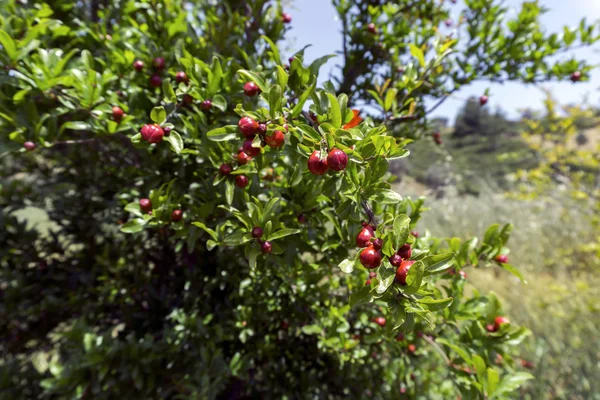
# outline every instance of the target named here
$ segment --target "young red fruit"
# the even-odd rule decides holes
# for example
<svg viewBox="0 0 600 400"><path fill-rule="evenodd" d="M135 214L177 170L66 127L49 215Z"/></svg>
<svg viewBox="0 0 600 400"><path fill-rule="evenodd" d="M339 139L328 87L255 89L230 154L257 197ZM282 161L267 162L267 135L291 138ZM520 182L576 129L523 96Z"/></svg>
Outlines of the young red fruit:
<svg viewBox="0 0 600 400"><path fill-rule="evenodd" d="M238 175L235 179L235 185L238 187L243 189L244 188L249 184L249 182L248 178L244 175Z"/></svg>
<svg viewBox="0 0 600 400"><path fill-rule="evenodd" d="M222 164L219 168L219 172L223 175L229 175L232 171L232 167L228 164Z"/></svg>
<svg viewBox="0 0 600 400"><path fill-rule="evenodd" d="M212 107L212 103L211 100L205 100L201 102L200 105L201 110L205 111L209 111Z"/></svg>
<svg viewBox="0 0 600 400"><path fill-rule="evenodd" d="M291 23L292 19L291 15L287 13L283 12L285 13L282 13L282 22L286 24Z"/></svg>
<svg viewBox="0 0 600 400"><path fill-rule="evenodd" d="M401 333L396 336L396 341L404 341L405 337L404 338L404 334Z"/></svg>
<svg viewBox="0 0 600 400"><path fill-rule="evenodd" d="M376 34L377 32L377 28L375 24L373 23L369 23L367 26L367 28L368 32L372 34Z"/></svg>
<svg viewBox="0 0 600 400"><path fill-rule="evenodd" d="M267 125L263 123L260 123L258 126L258 132L263 135L267 133Z"/></svg>
<svg viewBox="0 0 600 400"><path fill-rule="evenodd" d="M372 279L376 277L378 275L374 272L372 270L369 274L369 278Z"/></svg>
<svg viewBox="0 0 600 400"><path fill-rule="evenodd" d="M373 269L379 267L381 263L382 259L381 253L372 246L369 246L361 251L359 257L361 263L365 268L369 269Z"/></svg>
<svg viewBox="0 0 600 400"><path fill-rule="evenodd" d="M263 229L257 226L252 229L251 234L254 238L258 238L262 237L263 233Z"/></svg>
<svg viewBox="0 0 600 400"><path fill-rule="evenodd" d="M327 160L328 167L335 171L341 171L345 169L347 165L348 161L348 157L344 151L335 148L330 151L328 155Z"/></svg>
<svg viewBox="0 0 600 400"><path fill-rule="evenodd" d="M327 159L321 159L320 155L320 151L315 150L309 158L307 164L310 172L315 175L322 175L326 173L328 169Z"/></svg>
<svg viewBox="0 0 600 400"><path fill-rule="evenodd" d="M494 326L496 330L499 330L502 325L506 324L510 324L510 322L507 318L502 316L497 316L499 317L496 317L494 322Z"/></svg>
<svg viewBox="0 0 600 400"><path fill-rule="evenodd" d="M375 317L373 321L380 326L383 327L386 325L386 319L383 317Z"/></svg>
<svg viewBox="0 0 600 400"><path fill-rule="evenodd" d="M183 215L181 210L174 210L171 215L171 219L173 222L177 222L181 220Z"/></svg>
<svg viewBox="0 0 600 400"><path fill-rule="evenodd" d="M571 74L570 79L573 82L577 82L581 80L582 75L580 71L576 71Z"/></svg>
<svg viewBox="0 0 600 400"><path fill-rule="evenodd" d="M410 259L412 255L412 248L410 244L407 243L399 248L396 254L397 254L404 260Z"/></svg>
<svg viewBox="0 0 600 400"><path fill-rule="evenodd" d="M497 330L494 324L487 324L486 326L486 330L489 332L496 332Z"/></svg>
<svg viewBox="0 0 600 400"><path fill-rule="evenodd" d="M153 61L153 65L155 69L160 71L160 70L164 69L165 65L165 61L163 57L156 57Z"/></svg>
<svg viewBox="0 0 600 400"><path fill-rule="evenodd" d="M395 278L398 283L402 285L406 285L406 278L408 274L410 267L416 262L414 261L402 261L400 265L397 269L396 271Z"/></svg>
<svg viewBox="0 0 600 400"><path fill-rule="evenodd" d="M265 140L268 146L275 148L279 147L283 145L285 141L285 137L282 131L280 130L276 130L269 136L265 136Z"/></svg>
<svg viewBox="0 0 600 400"><path fill-rule="evenodd" d="M136 60L133 64L134 69L139 72L144 68L144 62L140 60Z"/></svg>
<svg viewBox="0 0 600 400"><path fill-rule="evenodd" d="M495 261L497 261L499 263L507 263L508 261L508 256L506 255L498 255L495 257Z"/></svg>
<svg viewBox="0 0 600 400"><path fill-rule="evenodd" d="M378 238L377 238L372 241L372 246L377 250L381 250L383 243L382 239Z"/></svg>
<svg viewBox="0 0 600 400"><path fill-rule="evenodd" d="M23 143L23 147L28 151L32 151L33 150L36 148L36 144L30 141L27 141Z"/></svg>
<svg viewBox="0 0 600 400"><path fill-rule="evenodd" d="M149 81L151 86L157 88L155 87L160 87L162 83L162 81L161 77L157 75L152 75L154 76L151 76Z"/></svg>
<svg viewBox="0 0 600 400"><path fill-rule="evenodd" d="M164 136L169 136L172 129L169 127L165 127L163 128Z"/></svg>
<svg viewBox="0 0 600 400"><path fill-rule="evenodd" d="M186 93L187 94L184 94L182 99L184 104L192 104L194 102L194 98L190 95Z"/></svg>
<svg viewBox="0 0 600 400"><path fill-rule="evenodd" d="M371 285L371 279L367 279L365 282L365 286L367 286Z"/></svg>
<svg viewBox="0 0 600 400"><path fill-rule="evenodd" d="M180 72L177 72L175 79L177 83L188 83L189 79L186 73L182 71L178 71Z"/></svg>
<svg viewBox="0 0 600 400"><path fill-rule="evenodd" d="M246 140L245 140L242 147L244 152L249 155L253 157L257 156L257 155L261 154L261 149L256 147L252 147L253 139L248 139Z"/></svg>
<svg viewBox="0 0 600 400"><path fill-rule="evenodd" d="M243 117L238 121L238 126L243 135L248 138L253 138L259 130L259 125L257 121L249 117Z"/></svg>
<svg viewBox="0 0 600 400"><path fill-rule="evenodd" d="M361 231L358 234L356 238L356 245L361 248L368 247L371 243L371 239L374 235L375 234L373 229L371 225L365 225Z"/></svg>
<svg viewBox="0 0 600 400"><path fill-rule="evenodd" d="M238 154L237 158L238 162L240 165L244 165L251 161L252 159L252 157L251 157L244 152L242 151L241 150Z"/></svg>
<svg viewBox="0 0 600 400"><path fill-rule="evenodd" d="M266 241L261 244L261 249L263 254L267 254L272 252L272 244L268 241Z"/></svg>
<svg viewBox="0 0 600 400"><path fill-rule="evenodd" d="M253 82L246 82L244 85L243 89L246 96L252 97L260 93L260 88Z"/></svg>
<svg viewBox="0 0 600 400"><path fill-rule="evenodd" d="M114 121L118 123L121 121L124 114L124 112L121 108L117 106L113 106L112 109L112 116Z"/></svg>
<svg viewBox="0 0 600 400"><path fill-rule="evenodd" d="M299 214L297 217L297 221L302 224L305 224L307 221L306 216L303 214Z"/></svg>
<svg viewBox="0 0 600 400"><path fill-rule="evenodd" d="M479 100L481 106L484 106L488 101L488 96L484 95L482 95Z"/></svg>
<svg viewBox="0 0 600 400"><path fill-rule="evenodd" d="M390 258L389 256L389 260L392 266L399 267L402 261L402 257L396 253L397 254L393 254Z"/></svg>
<svg viewBox="0 0 600 400"><path fill-rule="evenodd" d="M413 344L409 344L407 347L409 352L412 353L414 353L416 350L416 346Z"/></svg>
<svg viewBox="0 0 600 400"><path fill-rule="evenodd" d="M140 208L143 213L149 213L152 209L152 204L150 200L151 199L144 198L142 199L140 199L139 202Z"/></svg>
<svg viewBox="0 0 600 400"><path fill-rule="evenodd" d="M141 133L143 140L144 140L150 143L158 143L163 140L164 132L160 126L156 124L145 124L141 129Z"/></svg>
<svg viewBox="0 0 600 400"><path fill-rule="evenodd" d="M412 231L411 234L416 238L418 238L419 237L419 233L416 231Z"/></svg>
<svg viewBox="0 0 600 400"><path fill-rule="evenodd" d="M460 272L459 270L459 276L463 279L467 279L467 273L465 271L461 270Z"/></svg>

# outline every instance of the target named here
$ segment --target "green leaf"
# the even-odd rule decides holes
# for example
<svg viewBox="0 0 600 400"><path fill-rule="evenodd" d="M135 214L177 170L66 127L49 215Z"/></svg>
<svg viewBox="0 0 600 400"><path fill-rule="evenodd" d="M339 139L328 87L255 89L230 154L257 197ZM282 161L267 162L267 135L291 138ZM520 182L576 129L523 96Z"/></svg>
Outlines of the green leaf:
<svg viewBox="0 0 600 400"><path fill-rule="evenodd" d="M524 383L529 380L534 379L534 376L528 373L523 372L519 372L504 377L498 385L496 390L493 395L493 398L497 398L501 395L509 393L517 389Z"/></svg>
<svg viewBox="0 0 600 400"><path fill-rule="evenodd" d="M245 242L244 236L246 236L246 232L240 231L242 232L236 232L227 237L223 240L223 243L229 246L238 246L244 244Z"/></svg>
<svg viewBox="0 0 600 400"><path fill-rule="evenodd" d="M204 223L197 221L193 222L192 223L192 224L202 229L206 232L216 241L218 240L218 236L216 232L210 228L207 227Z"/></svg>
<svg viewBox="0 0 600 400"><path fill-rule="evenodd" d="M169 81L169 80L164 79L162 83L162 87L163 93L167 100L171 103L176 103L177 101L176 93L175 92Z"/></svg>
<svg viewBox="0 0 600 400"><path fill-rule="evenodd" d="M208 139L215 141L227 141L239 138L237 125L229 125L223 127L217 128L210 131L207 134Z"/></svg>
<svg viewBox="0 0 600 400"><path fill-rule="evenodd" d="M454 253L443 253L425 257L422 261L425 266L425 275L429 275L445 271L453 265L454 261Z"/></svg>
<svg viewBox="0 0 600 400"><path fill-rule="evenodd" d="M154 107L151 112L150 117L152 121L160 125L161 124L165 122L167 114L164 108L165 107L160 106L158 107Z"/></svg>
<svg viewBox="0 0 600 400"><path fill-rule="evenodd" d="M322 333L322 329L320 326L316 325L312 324L314 325L307 325L302 327L302 332L307 335L315 335L320 334Z"/></svg>
<svg viewBox="0 0 600 400"><path fill-rule="evenodd" d="M121 226L120 231L126 233L136 233L142 231L147 222L146 221L146 220L140 218L136 218L136 219L131 220Z"/></svg>
<svg viewBox="0 0 600 400"><path fill-rule="evenodd" d="M235 188L234 184L232 180L226 180L225 187L226 202L230 205L233 203L234 192Z"/></svg>
<svg viewBox="0 0 600 400"><path fill-rule="evenodd" d="M330 123L336 128L340 128L342 124L343 119L342 118L340 106L337 97L331 93L326 93L329 100L329 109Z"/></svg>
<svg viewBox="0 0 600 400"><path fill-rule="evenodd" d="M238 351L232 358L230 361L229 366L232 376L238 376L239 373L243 365L243 361L240 353Z"/></svg>
<svg viewBox="0 0 600 400"><path fill-rule="evenodd" d="M255 72L242 69L238 70L238 74L239 74L253 82L258 86L263 93L267 93L269 92L269 88L263 79L257 74Z"/></svg>
<svg viewBox="0 0 600 400"><path fill-rule="evenodd" d="M0 30L0 44L2 45L3 49L11 60L15 60L17 55L16 45L15 43L8 33L3 30Z"/></svg>
<svg viewBox="0 0 600 400"><path fill-rule="evenodd" d="M313 127L310 126L305 124L301 124L296 127L296 129L302 133L304 138L315 143L319 143L321 141L322 137L320 133L316 131Z"/></svg>
<svg viewBox="0 0 600 400"><path fill-rule="evenodd" d="M292 118L296 117L301 114L303 107L307 100L312 94L314 91L316 87L316 81L314 78L312 82L310 85L302 94L299 98L297 103L292 110L291 116Z"/></svg>
<svg viewBox="0 0 600 400"><path fill-rule="evenodd" d="M212 99L212 106L221 111L224 112L227 110L227 102L225 98L221 95L217 94Z"/></svg>
<svg viewBox="0 0 600 400"><path fill-rule="evenodd" d="M450 343L444 339L440 338L436 338L436 342L443 344L447 346L456 352L467 364L471 365L472 363L472 359L469 353L469 351L460 346L463 346L461 345L457 345Z"/></svg>
<svg viewBox="0 0 600 400"><path fill-rule="evenodd" d="M326 55L314 60L314 61L310 64L309 69L311 76L318 76L320 68L330 59L336 57L336 55Z"/></svg>
<svg viewBox="0 0 600 400"><path fill-rule="evenodd" d="M71 121L63 124L60 129L60 133L67 129L74 130L87 130L91 129L91 125L87 123L80 121Z"/></svg>
<svg viewBox="0 0 600 400"><path fill-rule="evenodd" d="M132 213L137 216L142 216L141 208L139 204L139 202L135 201L136 202L131 202L126 205L124 209L126 211Z"/></svg>
<svg viewBox="0 0 600 400"><path fill-rule="evenodd" d="M269 236L267 240L274 240L282 238L291 235L296 234L301 232L301 230L299 229L285 228L271 234L270 237Z"/></svg>
<svg viewBox="0 0 600 400"><path fill-rule="evenodd" d="M488 396L492 396L494 392L495 392L498 385L499 379L499 372L494 369L490 367L490 368L487 369L487 394Z"/></svg>
<svg viewBox="0 0 600 400"><path fill-rule="evenodd" d="M379 268L378 273L378 280L379 282L377 286L376 291L378 294L382 294L386 292L390 288L394 281L395 277L395 269L390 264L386 263L384 266Z"/></svg>
<svg viewBox="0 0 600 400"><path fill-rule="evenodd" d="M397 93L397 89L393 88L392 88L387 91L385 99L384 108L386 111L390 110L396 97Z"/></svg>
<svg viewBox="0 0 600 400"><path fill-rule="evenodd" d="M343 272L348 274L353 272L355 261L355 259L350 258L346 259L345 259L341 262L340 262L338 266L342 271Z"/></svg>
<svg viewBox="0 0 600 400"><path fill-rule="evenodd" d="M355 292L350 295L349 303L350 307L354 307L358 305L366 303L369 299L369 294L371 290L370 286L364 285L359 291Z"/></svg>
<svg viewBox="0 0 600 400"><path fill-rule="evenodd" d="M271 50L271 55L273 60L277 65L281 65L281 57L277 46L269 37L262 35L261 38L265 40L269 45Z"/></svg>
<svg viewBox="0 0 600 400"><path fill-rule="evenodd" d="M213 56L211 68L212 74L209 81L207 89L207 96L210 97L214 96L219 90L221 86L221 84L223 73L222 67L219 59L215 56Z"/></svg>
<svg viewBox="0 0 600 400"><path fill-rule="evenodd" d="M419 300L419 303L426 306L430 311L438 311L443 309L447 307L453 302L453 298L450 298L434 299L428 296Z"/></svg>
<svg viewBox="0 0 600 400"><path fill-rule="evenodd" d="M276 70L277 76L277 81L279 86L280 86L284 91L287 86L288 80L289 80L289 76L285 70L280 66L278 65Z"/></svg>
<svg viewBox="0 0 600 400"><path fill-rule="evenodd" d="M258 256L262 253L260 248L256 246L252 246L251 248L248 256L249 264L250 269L252 270L256 268L256 263Z"/></svg>
<svg viewBox="0 0 600 400"><path fill-rule="evenodd" d="M173 131L172 130L169 136L164 136L164 140L170 143L172 149L175 153L180 154L184 147L184 145L183 141L181 137L177 132Z"/></svg>
<svg viewBox="0 0 600 400"><path fill-rule="evenodd" d="M410 52L418 61L421 66L421 67L425 67L425 62L423 50L414 44L410 43Z"/></svg>
<svg viewBox="0 0 600 400"><path fill-rule="evenodd" d="M375 201L379 202L382 204L396 204L402 201L402 196L392 190L388 189L383 189L378 192L374 197L375 197Z"/></svg>
<svg viewBox="0 0 600 400"><path fill-rule="evenodd" d="M504 269L516 276L520 279L522 283L527 284L527 282L522 274L517 268L510 264L506 263L500 263L500 266Z"/></svg>
<svg viewBox="0 0 600 400"><path fill-rule="evenodd" d="M282 90L280 86L276 84L272 86L269 95L269 100L270 114L272 118L276 118L281 111L282 95Z"/></svg>
<svg viewBox="0 0 600 400"><path fill-rule="evenodd" d="M482 357L481 357L477 354L473 356L473 363L477 374L478 380L482 385L486 384L486 375L487 371L486 368L486 364Z"/></svg>
<svg viewBox="0 0 600 400"><path fill-rule="evenodd" d="M393 223L394 237L394 248L398 249L405 244L410 234L410 219L406 214L401 214L395 218Z"/></svg>

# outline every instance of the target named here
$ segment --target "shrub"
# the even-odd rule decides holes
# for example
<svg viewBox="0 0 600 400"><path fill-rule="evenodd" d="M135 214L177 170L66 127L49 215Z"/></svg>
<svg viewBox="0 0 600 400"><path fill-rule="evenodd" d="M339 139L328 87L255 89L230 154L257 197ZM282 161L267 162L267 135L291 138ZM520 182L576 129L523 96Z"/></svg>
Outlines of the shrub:
<svg viewBox="0 0 600 400"><path fill-rule="evenodd" d="M333 1L342 22L345 47L340 81L317 88L318 71L329 56L307 63L301 50L285 66L277 44L293 21L277 2L265 0L180 3L176 1L71 2L59 0L32 4L12 0L3 5L0 36L3 69L0 108L3 160L1 253L2 387L5 398L173 398L390 397L402 393L443 398L459 393L468 398L505 397L531 376L514 363L512 349L527 336L528 330L513 323L492 325L504 311L494 295L464 296L465 269L495 265L520 276L513 265L491 261L505 252L511 226L492 225L479 240L442 239L414 233L425 202L403 197L391 190L388 161L409 155L405 145L427 132L425 99L443 99L474 79L537 81L568 78L577 70L584 81L590 67L576 60L550 62L548 58L575 41L585 45L597 40L585 23L561 37L543 34L538 23L540 6L527 2L506 30L501 23L506 9L491 1L468 2L459 23L468 34L462 42L439 33L438 26L448 19L450 5L430 2L391 4L375 1ZM56 226L47 237L28 229L11 212L27 205L42 207ZM405 243L413 248L405 285L394 282L397 270L387 260ZM355 235L370 224L377 239L363 250L355 249ZM372 103L380 113L367 118L355 109L362 102ZM360 266L361 252L369 252L369 272Z"/></svg>

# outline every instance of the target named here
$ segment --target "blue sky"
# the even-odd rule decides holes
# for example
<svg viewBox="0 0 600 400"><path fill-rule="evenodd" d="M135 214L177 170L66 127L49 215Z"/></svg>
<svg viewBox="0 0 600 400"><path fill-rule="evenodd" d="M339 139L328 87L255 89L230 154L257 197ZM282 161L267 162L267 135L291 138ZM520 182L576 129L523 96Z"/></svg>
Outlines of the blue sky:
<svg viewBox="0 0 600 400"><path fill-rule="evenodd" d="M313 45L304 52L307 62L326 54L332 54L341 48L340 24L336 19L336 12L330 0L293 0L293 5L289 11L293 17L289 46L295 51L308 44ZM478 82L464 88L435 111L434 116L443 116L453 118L468 96L478 96L484 92L486 88L490 87L490 100L488 104L490 108L502 107L510 117L517 117L519 109L528 107L540 108L543 97L542 93L538 88L515 83L489 85L487 82ZM542 22L547 32L561 32L564 25L571 26L578 24L581 18L586 17L589 23L600 18L600 0L541 0L541 4L551 10L543 16ZM567 82L546 84L545 86L551 88L563 103L581 102L586 95L593 104L599 104L600 71L594 70L589 82L574 84ZM582 49L566 53L560 57L568 58L574 55L587 60L592 64L600 64L600 46L595 46L595 49ZM322 78L328 78L326 72L335 72L335 64L342 60L338 57L331 60L322 68ZM512 7L518 7L523 0L507 0L506 4ZM454 21L458 19L461 8L460 2L452 7L456 10Z"/></svg>

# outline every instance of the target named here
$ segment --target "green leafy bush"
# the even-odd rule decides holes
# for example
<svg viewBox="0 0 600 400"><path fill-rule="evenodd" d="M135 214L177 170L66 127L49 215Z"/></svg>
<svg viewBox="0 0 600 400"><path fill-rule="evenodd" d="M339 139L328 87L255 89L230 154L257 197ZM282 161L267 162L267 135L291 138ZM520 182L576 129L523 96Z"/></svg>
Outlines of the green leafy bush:
<svg viewBox="0 0 600 400"><path fill-rule="evenodd" d="M5 2L0 23L0 60L3 66L0 108L3 177L0 264L2 335L2 396L6 398L187 398L393 397L398 395L446 398L459 393L466 398L505 398L530 377L514 360L515 348L530 331L506 320L495 295L464 295L465 269L495 265L521 276L504 258L512 225L492 225L480 238L444 239L416 233L425 200L404 198L390 188L389 161L408 156L407 144L427 133L427 100L441 100L475 79L539 81L586 75L591 68L578 60L550 61L549 57L575 42L587 45L597 40L593 27L583 25L560 36L543 34L538 23L540 6L526 2L520 14L503 28L505 9L495 1L468 1L459 23L466 36L460 41L439 32L453 5L423 2L333 1L342 22L345 41L341 78L317 88L318 71L329 55L307 64L300 50L284 65L278 45L292 20L278 2L263 0L183 3L175 1L74 2L57 0L45 3ZM27 205L45 209L54 227L46 236L28 228L12 214ZM360 103L371 103L379 112L363 119L355 109ZM366 249L356 249L357 234L364 242Z"/></svg>

